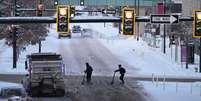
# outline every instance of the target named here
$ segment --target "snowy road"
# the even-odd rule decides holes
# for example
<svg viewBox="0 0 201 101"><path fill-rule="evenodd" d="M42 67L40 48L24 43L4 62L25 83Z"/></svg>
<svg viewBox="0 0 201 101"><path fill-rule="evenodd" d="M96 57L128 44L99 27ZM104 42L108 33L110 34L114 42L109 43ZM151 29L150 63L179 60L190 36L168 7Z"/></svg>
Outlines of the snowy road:
<svg viewBox="0 0 201 101"><path fill-rule="evenodd" d="M53 98L34 98L34 101L146 101L146 97L147 99L149 97L147 93L144 92L142 87L134 80L127 80L126 84L124 85L120 84L120 82L116 80L119 78L115 78L115 82L112 86L110 83L112 78L110 77L102 77L104 76L97 77L97 76L92 78L93 84L87 84L81 85L82 77L83 76L68 76L66 79L66 96L64 97L60 97L56 98L52 97Z"/></svg>
<svg viewBox="0 0 201 101"><path fill-rule="evenodd" d="M122 61L117 57L110 51L104 46L102 44L98 39L86 38L73 38L75 39L70 39L70 43L66 45L66 44L61 42L59 49L59 51L62 55L64 59L64 62L66 66L66 74L69 75L78 75L82 74L85 68L85 63L88 62L94 69L94 74L97 75L104 75L110 76L112 75L114 70L118 68L118 64L122 64L126 69L127 67L135 69L133 66L127 64L126 62Z"/></svg>

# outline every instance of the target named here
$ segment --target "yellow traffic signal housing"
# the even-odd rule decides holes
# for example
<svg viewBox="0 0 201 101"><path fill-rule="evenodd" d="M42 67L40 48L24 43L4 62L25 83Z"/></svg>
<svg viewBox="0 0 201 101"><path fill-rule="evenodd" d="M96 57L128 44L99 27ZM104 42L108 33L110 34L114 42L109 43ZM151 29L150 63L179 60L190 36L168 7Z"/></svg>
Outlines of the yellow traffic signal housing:
<svg viewBox="0 0 201 101"><path fill-rule="evenodd" d="M56 21L57 27L57 32L60 33L69 33L70 31L70 6L64 5L58 5L57 8L57 17Z"/></svg>
<svg viewBox="0 0 201 101"><path fill-rule="evenodd" d="M123 35L134 35L135 33L135 9L126 7L124 7L122 11L123 15L122 13L122 29Z"/></svg>
<svg viewBox="0 0 201 101"><path fill-rule="evenodd" d="M201 38L201 10L194 10L194 15L193 13L194 18L193 27L193 37L196 38Z"/></svg>

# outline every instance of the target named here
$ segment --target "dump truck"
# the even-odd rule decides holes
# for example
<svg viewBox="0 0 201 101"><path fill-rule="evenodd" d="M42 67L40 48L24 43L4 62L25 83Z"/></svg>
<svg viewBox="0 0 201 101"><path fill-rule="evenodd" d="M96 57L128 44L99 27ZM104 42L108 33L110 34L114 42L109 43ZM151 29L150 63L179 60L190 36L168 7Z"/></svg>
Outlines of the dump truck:
<svg viewBox="0 0 201 101"><path fill-rule="evenodd" d="M28 73L22 82L27 94L33 97L42 96L64 96L65 94L65 87L64 80L65 66L63 63L62 57L60 54L52 53L34 53L30 55L27 55L25 63L25 69L28 70Z"/></svg>

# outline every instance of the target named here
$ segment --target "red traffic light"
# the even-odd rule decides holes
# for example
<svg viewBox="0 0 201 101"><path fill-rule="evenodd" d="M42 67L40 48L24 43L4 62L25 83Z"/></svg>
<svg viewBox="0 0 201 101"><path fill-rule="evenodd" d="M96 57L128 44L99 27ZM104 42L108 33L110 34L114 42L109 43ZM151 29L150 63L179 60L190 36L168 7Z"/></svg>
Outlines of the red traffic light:
<svg viewBox="0 0 201 101"><path fill-rule="evenodd" d="M42 4L38 4L37 9L39 11L43 11L44 9L44 5Z"/></svg>

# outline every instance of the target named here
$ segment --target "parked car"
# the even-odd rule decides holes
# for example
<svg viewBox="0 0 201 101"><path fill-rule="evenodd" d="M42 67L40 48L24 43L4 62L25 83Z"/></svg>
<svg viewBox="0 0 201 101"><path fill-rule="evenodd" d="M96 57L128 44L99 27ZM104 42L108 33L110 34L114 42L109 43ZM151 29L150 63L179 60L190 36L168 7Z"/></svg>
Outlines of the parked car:
<svg viewBox="0 0 201 101"><path fill-rule="evenodd" d="M0 91L1 97L7 97L20 96L26 96L26 93L24 88L22 87L17 87L19 86L15 87L7 87L1 88L1 93Z"/></svg>
<svg viewBox="0 0 201 101"><path fill-rule="evenodd" d="M15 96L8 98L8 101L34 101L33 98L29 97L22 97L18 96Z"/></svg>
<svg viewBox="0 0 201 101"><path fill-rule="evenodd" d="M1 88L0 95L1 96L0 101L33 101L33 99L29 97L28 98L24 88L21 86L8 86L10 87L5 87Z"/></svg>
<svg viewBox="0 0 201 101"><path fill-rule="evenodd" d="M72 31L72 33L81 33L82 30L80 26L78 24L77 26L73 26Z"/></svg>

